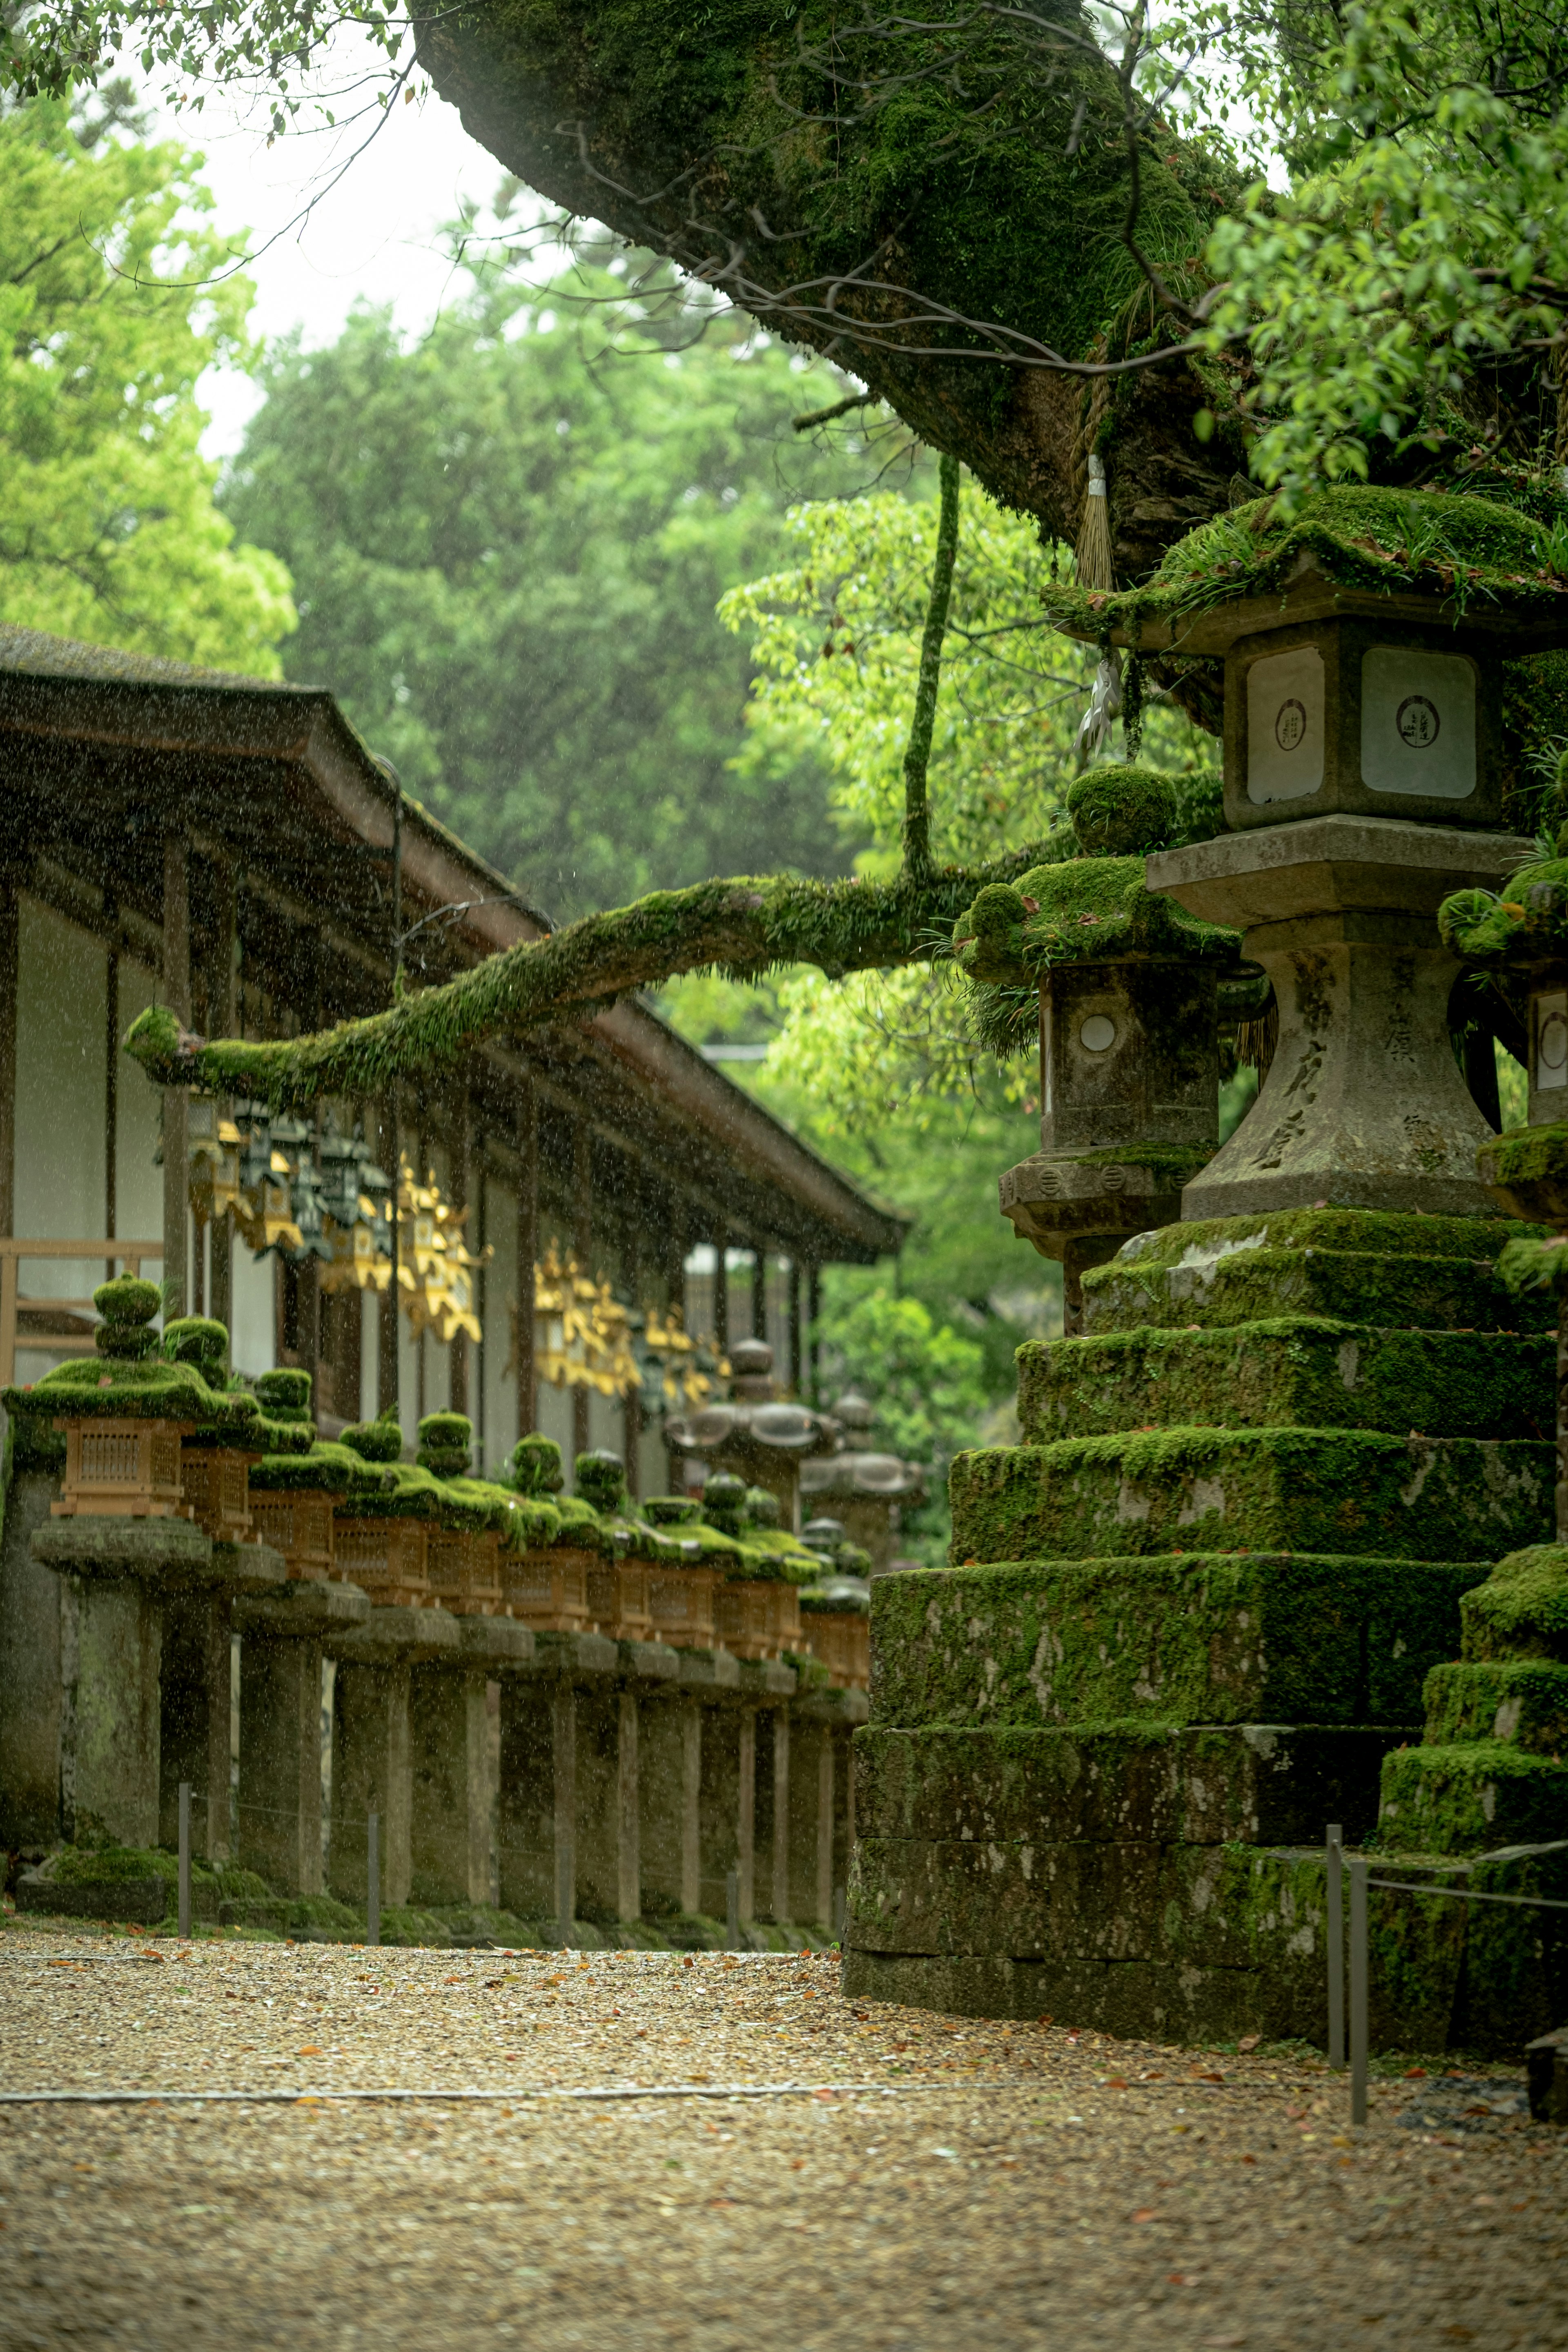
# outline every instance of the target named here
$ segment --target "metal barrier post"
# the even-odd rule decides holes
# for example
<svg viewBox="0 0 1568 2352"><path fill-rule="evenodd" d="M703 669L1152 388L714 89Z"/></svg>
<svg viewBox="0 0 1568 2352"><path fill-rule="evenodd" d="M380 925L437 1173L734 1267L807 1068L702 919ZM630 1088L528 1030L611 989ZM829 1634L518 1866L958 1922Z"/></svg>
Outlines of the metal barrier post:
<svg viewBox="0 0 1568 2352"><path fill-rule="evenodd" d="M1329 1824L1326 1831L1326 1934L1328 1984L1328 2064L1333 2070L1342 2070L1345 2061L1344 2036L1344 1944L1342 1902L1342 1830L1340 1824Z"/></svg>
<svg viewBox="0 0 1568 2352"><path fill-rule="evenodd" d="M371 1811L368 1815L367 1871L367 1946L379 1948L381 1937L381 1899L379 1857L379 1818L377 1811Z"/></svg>
<svg viewBox="0 0 1568 2352"><path fill-rule="evenodd" d="M1350 2026L1352 2126L1364 2126L1367 2120L1368 2021L1368 1864L1364 1856L1353 1856L1349 1860L1350 1885Z"/></svg>
<svg viewBox="0 0 1568 2352"><path fill-rule="evenodd" d="M726 1918L728 1948L734 1950L741 1948L739 1898L739 1872L731 1869L726 1875Z"/></svg>
<svg viewBox="0 0 1568 2352"><path fill-rule="evenodd" d="M177 1931L180 1938L189 1938L192 1927L191 1857L191 1783L181 1782L178 1789L178 1843Z"/></svg>

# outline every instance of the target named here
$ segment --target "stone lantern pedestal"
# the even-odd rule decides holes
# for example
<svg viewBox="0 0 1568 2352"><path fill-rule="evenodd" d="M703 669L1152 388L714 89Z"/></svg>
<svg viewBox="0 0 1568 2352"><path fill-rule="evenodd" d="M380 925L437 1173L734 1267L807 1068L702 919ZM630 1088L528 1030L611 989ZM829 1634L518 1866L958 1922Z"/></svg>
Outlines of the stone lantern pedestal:
<svg viewBox="0 0 1568 2352"><path fill-rule="evenodd" d="M1241 929L1246 956L1268 972L1279 1006L1279 1043L1258 1098L1235 1134L1185 1188L1180 1214L1186 1222L1280 1208L1333 1205L1446 1215L1489 1216L1495 1205L1475 1174L1475 1151L1490 1132L1449 1050L1447 1009L1457 971L1435 921L1442 900L1459 888L1495 888L1531 846L1520 837L1377 816L1332 814L1235 834L1150 857L1148 883L1208 920Z"/></svg>

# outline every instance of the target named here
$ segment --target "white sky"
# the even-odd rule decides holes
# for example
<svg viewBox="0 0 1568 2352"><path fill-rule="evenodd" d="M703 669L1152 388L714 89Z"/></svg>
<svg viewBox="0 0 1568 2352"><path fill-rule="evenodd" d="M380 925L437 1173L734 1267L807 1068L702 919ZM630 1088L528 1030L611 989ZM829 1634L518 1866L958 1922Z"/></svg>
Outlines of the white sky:
<svg viewBox="0 0 1568 2352"><path fill-rule="evenodd" d="M356 299L393 304L399 326L412 331L428 323L455 288L438 233L465 196L489 205L503 176L502 167L465 133L458 111L431 93L408 105L398 101L371 144L332 185L332 174L364 138L368 121L342 133L311 130L290 131L268 149L266 116L211 94L201 116L163 117L157 128L205 154L204 178L216 200L216 227L237 238L248 228L253 251L276 236L248 267L258 295L250 323L257 334L275 335L298 326L315 346L333 341ZM209 456L226 457L237 448L259 396L247 377L211 369L201 382L200 395L213 420L203 445ZM306 219L287 226L314 193L320 199Z"/></svg>

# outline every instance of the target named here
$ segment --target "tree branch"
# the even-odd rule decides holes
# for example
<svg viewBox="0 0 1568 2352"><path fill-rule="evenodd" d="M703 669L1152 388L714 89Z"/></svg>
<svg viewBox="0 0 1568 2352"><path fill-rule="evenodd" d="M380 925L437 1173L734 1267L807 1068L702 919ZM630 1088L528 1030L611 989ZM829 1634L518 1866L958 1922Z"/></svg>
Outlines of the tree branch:
<svg viewBox="0 0 1568 2352"><path fill-rule="evenodd" d="M924 881L931 873L927 772L939 690L941 661L949 610L958 537L960 494L960 469L958 458L944 454L940 460L940 516L913 713L904 761L905 810L903 827L904 873L914 882Z"/></svg>
<svg viewBox="0 0 1568 2352"><path fill-rule="evenodd" d="M330 1095L374 1096L400 1078L423 1077L453 1066L487 1038L592 1014L628 993L692 971L718 967L729 977L752 979L793 963L813 963L835 980L854 970L900 965L927 959L981 887L1065 854L1065 846L1037 843L978 868L949 868L885 885L740 877L651 895L625 908L589 916L542 940L525 942L489 959L446 984L405 996L385 1012L291 1040L208 1042L184 1029L168 1007L153 1006L132 1024L125 1047L154 1081L299 1106Z"/></svg>

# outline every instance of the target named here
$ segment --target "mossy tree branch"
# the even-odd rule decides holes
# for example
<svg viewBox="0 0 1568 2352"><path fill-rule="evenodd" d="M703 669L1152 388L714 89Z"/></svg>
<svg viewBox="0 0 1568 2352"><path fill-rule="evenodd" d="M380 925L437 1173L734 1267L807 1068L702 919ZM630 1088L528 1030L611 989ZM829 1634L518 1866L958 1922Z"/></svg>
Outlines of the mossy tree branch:
<svg viewBox="0 0 1568 2352"><path fill-rule="evenodd" d="M987 881L1005 881L1063 851L1037 843L983 866L903 877L894 884L821 883L777 877L721 879L642 898L629 907L587 917L543 940L521 943L438 987L402 997L387 1011L312 1034L276 1041L205 1040L185 1032L167 1007L153 1007L133 1024L125 1045L153 1080L297 1106L330 1095L374 1096L397 1080L447 1070L485 1039L591 1014L629 993L693 971L718 968L730 977L752 980L789 964L812 963L831 976L921 961Z"/></svg>
<svg viewBox="0 0 1568 2352"><path fill-rule="evenodd" d="M959 529L960 468L958 458L944 454L940 460L940 515L913 713L904 761L905 808L903 825L904 872L911 880L921 881L931 874L927 775L939 689L942 655L950 606Z"/></svg>

